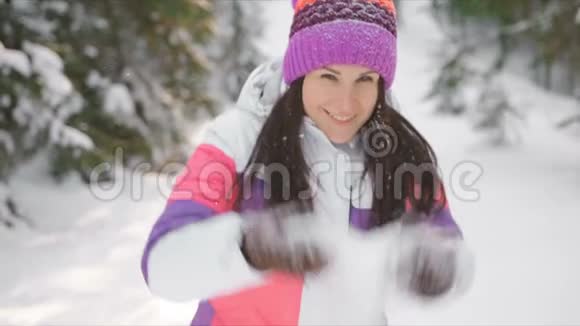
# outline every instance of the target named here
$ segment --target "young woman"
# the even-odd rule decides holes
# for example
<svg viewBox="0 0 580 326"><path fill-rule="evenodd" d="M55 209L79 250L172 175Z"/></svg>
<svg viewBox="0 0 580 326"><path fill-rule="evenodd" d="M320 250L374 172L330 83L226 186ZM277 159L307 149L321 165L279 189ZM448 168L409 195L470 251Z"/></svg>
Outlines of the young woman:
<svg viewBox="0 0 580 326"><path fill-rule="evenodd" d="M202 299L192 325L386 325L385 304L389 288L396 287L424 298L435 298L457 292L461 287L464 255L461 232L451 216L437 170L435 155L425 138L386 101L393 82L396 62L396 34L395 9L392 0L293 0L295 14L288 48L282 66L276 62L258 67L247 80L235 108L224 112L210 124L202 144L195 150L177 181L163 213L153 228L143 255L142 267L145 278L153 293L172 300Z"/></svg>

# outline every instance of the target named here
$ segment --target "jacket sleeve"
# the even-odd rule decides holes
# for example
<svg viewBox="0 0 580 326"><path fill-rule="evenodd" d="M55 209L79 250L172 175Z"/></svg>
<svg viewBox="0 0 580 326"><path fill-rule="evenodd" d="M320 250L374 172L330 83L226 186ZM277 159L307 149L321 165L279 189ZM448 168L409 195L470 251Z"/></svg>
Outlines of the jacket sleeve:
<svg viewBox="0 0 580 326"><path fill-rule="evenodd" d="M438 248L432 248L436 251L452 251L455 257L454 283L452 288L444 297L447 299L454 298L466 292L470 286L472 282L474 271L474 264L473 255L464 238L464 234L453 216L449 207L449 203L445 195L445 191L441 188L442 190L438 206L427 218L426 224L427 228L431 228L437 236L438 241L432 244ZM407 255L410 251L403 250L402 255ZM422 241L421 235L417 240ZM410 247L403 244L403 247ZM409 210L409 204L406 209ZM400 257L402 260L406 257ZM412 236L407 239L412 239Z"/></svg>
<svg viewBox="0 0 580 326"><path fill-rule="evenodd" d="M452 215L447 200L444 206L432 215L430 222L431 227L439 229L443 231L439 247L453 251L455 258L455 266L454 273L455 277L453 285L451 289L445 296L446 300L454 299L466 293L472 284L475 270L473 253L464 237L464 234Z"/></svg>
<svg viewBox="0 0 580 326"><path fill-rule="evenodd" d="M152 228L143 253L141 265L143 275L152 293L170 300L182 301L205 298L226 293L259 283L262 278L262 274L252 269L247 263L240 252L239 243L241 239L241 216L232 210L237 194L234 188L238 167L251 147L251 129L256 127L253 121L248 120L248 113L235 109L227 111L211 122L201 143L190 157L185 168L177 179L163 212Z"/></svg>

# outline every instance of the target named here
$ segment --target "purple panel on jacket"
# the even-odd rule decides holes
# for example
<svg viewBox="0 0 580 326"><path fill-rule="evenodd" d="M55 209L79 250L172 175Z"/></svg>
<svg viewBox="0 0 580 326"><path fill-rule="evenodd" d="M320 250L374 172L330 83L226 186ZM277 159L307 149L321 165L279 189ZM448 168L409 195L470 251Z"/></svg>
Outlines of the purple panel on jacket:
<svg viewBox="0 0 580 326"><path fill-rule="evenodd" d="M371 217L372 211L369 209L364 209L353 207L351 205L350 219L349 217L350 225L362 231L367 231L371 229L373 225Z"/></svg>
<svg viewBox="0 0 580 326"><path fill-rule="evenodd" d="M428 222L435 227L440 227L448 230L452 233L456 233L460 236L462 236L461 230L454 220L450 213L449 209L447 206L435 213L429 218ZM353 207L351 207L350 220L350 225L362 231L370 231L374 226L371 209L364 209Z"/></svg>
<svg viewBox="0 0 580 326"><path fill-rule="evenodd" d="M200 301L196 314L194 318L191 323L191 326L211 326L212 320L215 314L215 310L214 309L209 302L205 300L206 301Z"/></svg>
<svg viewBox="0 0 580 326"><path fill-rule="evenodd" d="M265 182L260 179L255 179L252 185L250 193L242 188L240 191L240 196L243 196L240 205L240 211L242 212L248 210L260 210L265 207L264 190L265 186ZM238 179L241 180L241 177Z"/></svg>
<svg viewBox="0 0 580 326"><path fill-rule="evenodd" d="M430 224L434 225L434 226L443 228L450 231L450 232L454 232L461 237L464 237L461 230L453 218L447 205L445 207L441 209L433 215L430 220Z"/></svg>

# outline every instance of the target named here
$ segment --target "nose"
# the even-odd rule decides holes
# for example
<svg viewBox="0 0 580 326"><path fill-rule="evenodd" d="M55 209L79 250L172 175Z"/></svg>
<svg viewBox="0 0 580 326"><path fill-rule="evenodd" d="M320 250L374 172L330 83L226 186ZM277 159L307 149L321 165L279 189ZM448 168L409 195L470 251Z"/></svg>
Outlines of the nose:
<svg viewBox="0 0 580 326"><path fill-rule="evenodd" d="M339 103L338 110L337 114L341 114L346 115L352 114L356 112L357 100L353 88L345 88L340 91L339 97Z"/></svg>

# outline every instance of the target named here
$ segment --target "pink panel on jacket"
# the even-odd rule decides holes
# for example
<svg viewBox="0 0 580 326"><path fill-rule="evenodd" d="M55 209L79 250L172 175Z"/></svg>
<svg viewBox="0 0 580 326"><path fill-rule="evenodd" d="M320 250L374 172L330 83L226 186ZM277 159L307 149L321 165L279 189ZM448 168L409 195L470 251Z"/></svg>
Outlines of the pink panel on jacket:
<svg viewBox="0 0 580 326"><path fill-rule="evenodd" d="M212 322L212 326L235 325L259 325L263 326L280 325L289 326L298 325L303 284L303 279L289 274L281 273L272 273L266 280L264 285L243 290L232 295L219 297L215 298L210 301L215 310L215 314Z"/></svg>
<svg viewBox="0 0 580 326"><path fill-rule="evenodd" d="M168 201L183 200L193 200L201 203L219 213L231 211L235 202L237 194L237 189L235 189L236 175L236 169L234 160L217 147L209 144L203 144L197 147L197 148L188 161L186 167L178 177L175 184L171 195Z"/></svg>
<svg viewBox="0 0 580 326"><path fill-rule="evenodd" d="M449 209L448 203L444 189L442 185L440 185L435 192L434 205L436 208L446 210L444 209ZM421 185L417 184L414 187L414 196L420 200L422 194ZM413 206L410 198L408 197L404 200L405 206L405 212L411 212Z"/></svg>

